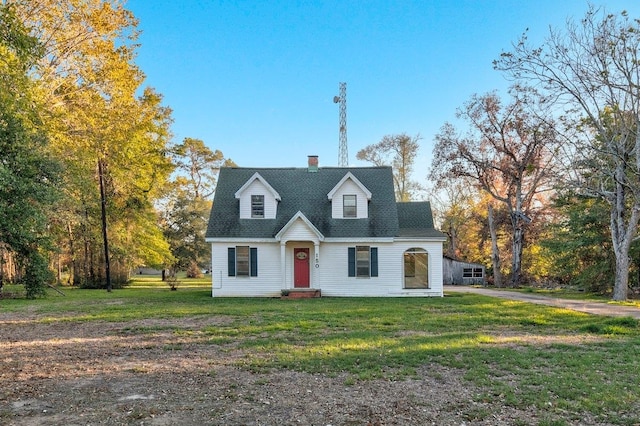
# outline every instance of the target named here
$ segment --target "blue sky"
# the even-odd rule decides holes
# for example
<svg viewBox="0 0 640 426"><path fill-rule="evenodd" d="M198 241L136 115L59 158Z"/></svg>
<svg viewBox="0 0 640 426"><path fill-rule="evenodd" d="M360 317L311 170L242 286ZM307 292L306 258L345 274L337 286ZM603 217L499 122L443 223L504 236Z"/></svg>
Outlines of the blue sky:
<svg viewBox="0 0 640 426"><path fill-rule="evenodd" d="M307 155L319 155L320 166L336 166L338 162L338 105L332 103L340 82L347 82L347 113L349 163L360 167L367 165L354 159L357 151L389 134L422 135L421 146L413 178L424 185L436 134L446 121L455 121L455 111L474 94L498 90L503 95L508 83L499 72L492 70L492 62L528 28L530 41L540 40L548 34L549 26L563 27L568 17L581 18L587 9L587 1L561 0L532 0L332 1L127 0L126 6L139 19L140 45L136 62L147 76L145 83L163 94L165 104L173 109L174 143L186 137L202 139L211 149L218 149L242 167L306 167ZM633 0L600 0L608 12L629 11L632 17L640 17L640 4Z"/></svg>

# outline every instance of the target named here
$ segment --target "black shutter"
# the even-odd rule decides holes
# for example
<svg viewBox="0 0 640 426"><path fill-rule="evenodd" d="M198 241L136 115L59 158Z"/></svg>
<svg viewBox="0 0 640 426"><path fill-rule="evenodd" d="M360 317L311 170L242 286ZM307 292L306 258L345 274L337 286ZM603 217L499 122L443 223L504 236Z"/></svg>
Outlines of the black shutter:
<svg viewBox="0 0 640 426"><path fill-rule="evenodd" d="M349 247L348 250L348 276L351 277L355 277L356 275L356 259L355 261L356 255L356 251L355 247Z"/></svg>
<svg viewBox="0 0 640 426"><path fill-rule="evenodd" d="M370 276L373 277L377 277L378 275L378 248L376 247L371 247L370 250Z"/></svg>
<svg viewBox="0 0 640 426"><path fill-rule="evenodd" d="M250 248L250 276L254 277L259 275L258 274L257 253L257 248Z"/></svg>
<svg viewBox="0 0 640 426"><path fill-rule="evenodd" d="M236 260L235 255L235 247L229 247L228 250L228 276L234 276L236 275L235 270L235 264Z"/></svg>

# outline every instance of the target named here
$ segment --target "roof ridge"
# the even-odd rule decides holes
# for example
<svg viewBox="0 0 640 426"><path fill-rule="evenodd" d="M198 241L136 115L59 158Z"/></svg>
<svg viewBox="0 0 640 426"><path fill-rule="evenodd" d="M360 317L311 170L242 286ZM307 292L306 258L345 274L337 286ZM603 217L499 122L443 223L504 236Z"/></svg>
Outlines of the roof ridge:
<svg viewBox="0 0 640 426"><path fill-rule="evenodd" d="M252 170L308 170L308 167L256 167L234 166L224 166L220 169L229 169ZM385 166L352 166L348 167L330 166L318 167L318 170L327 169L335 170L336 169L346 170L361 169L384 169L393 167L391 166Z"/></svg>

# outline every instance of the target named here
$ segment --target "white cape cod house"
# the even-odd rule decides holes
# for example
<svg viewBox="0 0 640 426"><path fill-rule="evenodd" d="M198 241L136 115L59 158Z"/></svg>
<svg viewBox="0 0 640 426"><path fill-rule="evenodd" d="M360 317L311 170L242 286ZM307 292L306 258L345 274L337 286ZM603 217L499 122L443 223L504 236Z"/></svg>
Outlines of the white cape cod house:
<svg viewBox="0 0 640 426"><path fill-rule="evenodd" d="M221 168L206 236L212 248L212 296L250 296L273 297L298 289L316 290L323 296L443 296L442 246L446 236L434 228L430 204L426 202L396 202L391 167L365 167L359 168L317 167L317 157L310 155L308 168Z"/></svg>

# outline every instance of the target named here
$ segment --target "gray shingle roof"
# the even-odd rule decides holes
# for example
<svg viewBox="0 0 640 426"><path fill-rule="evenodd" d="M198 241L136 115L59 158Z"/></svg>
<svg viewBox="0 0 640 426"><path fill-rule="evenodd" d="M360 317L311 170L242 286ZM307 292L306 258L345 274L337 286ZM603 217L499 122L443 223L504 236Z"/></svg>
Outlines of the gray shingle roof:
<svg viewBox="0 0 640 426"><path fill-rule="evenodd" d="M307 168L221 168L206 236L210 238L273 238L298 211L302 212L325 237L395 237L401 234L399 219L410 225L407 229L417 232L422 229L421 234L430 234L424 227L430 227L432 232L443 235L433 229L430 205L421 210L403 207L401 216L395 200L392 171L390 167L375 167L347 168L328 167L319 168L317 172L308 172ZM235 192L247 182L257 171L282 197L277 209L277 217L273 219L239 219L239 201L235 197ZM373 195L369 203L369 219L332 219L331 214L331 203L327 195L347 172L351 172ZM428 214L422 221L415 215Z"/></svg>
<svg viewBox="0 0 640 426"><path fill-rule="evenodd" d="M446 237L443 233L435 229L433 223L433 218L430 203L426 202L401 202L397 203L397 207L399 224L399 237Z"/></svg>

